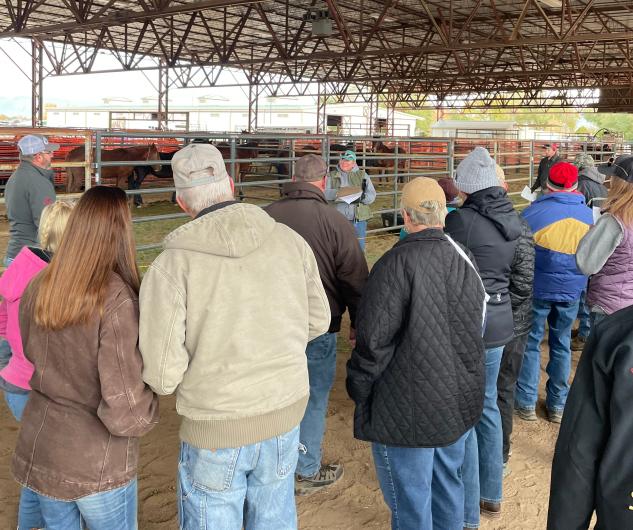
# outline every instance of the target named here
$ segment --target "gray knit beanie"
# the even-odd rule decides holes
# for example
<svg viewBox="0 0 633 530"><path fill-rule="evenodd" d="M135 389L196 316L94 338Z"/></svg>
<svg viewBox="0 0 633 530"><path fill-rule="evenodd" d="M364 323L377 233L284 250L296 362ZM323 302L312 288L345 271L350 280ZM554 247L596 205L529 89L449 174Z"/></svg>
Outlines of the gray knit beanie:
<svg viewBox="0 0 633 530"><path fill-rule="evenodd" d="M475 149L466 156L457 167L455 181L457 188L461 191L467 194L471 194L481 190L495 186L499 186L499 183L496 172L496 164L486 149L482 147L475 147Z"/></svg>

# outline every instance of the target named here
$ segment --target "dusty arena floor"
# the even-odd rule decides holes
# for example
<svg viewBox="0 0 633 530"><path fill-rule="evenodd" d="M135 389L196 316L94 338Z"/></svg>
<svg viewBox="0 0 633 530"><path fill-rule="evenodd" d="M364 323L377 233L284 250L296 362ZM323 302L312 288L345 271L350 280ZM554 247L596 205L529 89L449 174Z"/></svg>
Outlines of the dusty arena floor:
<svg viewBox="0 0 633 530"><path fill-rule="evenodd" d="M340 484L327 491L298 499L299 527L304 530L365 529L389 529L389 513L383 501L375 475L369 445L354 439L352 433L353 404L346 395L344 382L345 364L350 354L349 345L345 339L347 330L342 330L339 341L337 376L330 402L324 446L324 461L340 461L345 467L345 476ZM481 528L487 530L538 530L545 529L551 462L558 426L545 421L541 402L538 422L530 423L516 419L511 464L512 472L503 485L505 501L501 518L496 520L482 519ZM139 529L144 530L177 530L175 481L178 452L178 430L180 421L175 410L175 398L161 398L161 421L157 428L142 440L139 473ZM9 472L12 453L19 427L2 401L0 408L0 485L0 529L16 528L18 489ZM396 241L394 236L369 238L367 252L368 260L372 263ZM5 219L0 221L0 249L6 249L7 227ZM150 238L148 224L136 235L141 239ZM151 257L149 253L140 258L145 266Z"/></svg>

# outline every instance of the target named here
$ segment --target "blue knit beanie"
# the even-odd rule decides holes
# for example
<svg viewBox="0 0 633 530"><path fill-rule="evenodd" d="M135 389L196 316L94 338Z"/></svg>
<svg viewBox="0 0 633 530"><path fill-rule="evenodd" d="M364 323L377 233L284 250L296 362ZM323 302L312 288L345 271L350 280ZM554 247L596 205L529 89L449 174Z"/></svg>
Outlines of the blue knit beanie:
<svg viewBox="0 0 633 530"><path fill-rule="evenodd" d="M496 172L496 164L486 149L482 147L475 147L475 149L468 154L457 167L455 181L457 188L461 191L467 194L472 194L478 191L495 186L499 186L499 183Z"/></svg>

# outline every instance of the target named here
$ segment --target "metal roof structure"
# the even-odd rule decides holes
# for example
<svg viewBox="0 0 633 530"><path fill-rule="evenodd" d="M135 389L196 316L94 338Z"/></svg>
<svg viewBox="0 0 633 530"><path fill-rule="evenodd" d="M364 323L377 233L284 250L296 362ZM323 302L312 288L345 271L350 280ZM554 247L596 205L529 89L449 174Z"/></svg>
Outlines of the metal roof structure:
<svg viewBox="0 0 633 530"><path fill-rule="evenodd" d="M362 99L381 102L391 107L480 109L485 108L551 108L590 107L605 111L628 111L633 109L633 1L623 0L106 0L6 0L0 8L0 38L25 37L32 39L33 81L45 76L98 72L98 50L110 50L117 61L117 70L160 69L163 94L171 87L217 87L220 72L228 68L241 69L254 101L263 93L271 95L318 95L339 101Z"/></svg>

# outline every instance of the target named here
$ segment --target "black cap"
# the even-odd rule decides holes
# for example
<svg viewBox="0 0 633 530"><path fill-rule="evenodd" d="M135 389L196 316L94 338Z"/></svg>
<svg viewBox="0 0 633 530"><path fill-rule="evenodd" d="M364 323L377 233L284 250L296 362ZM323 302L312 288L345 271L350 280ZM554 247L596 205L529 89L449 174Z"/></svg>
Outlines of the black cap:
<svg viewBox="0 0 633 530"><path fill-rule="evenodd" d="M624 154L619 156L618 156L612 164L601 171L608 176L616 176L628 182L633 182L633 155Z"/></svg>

